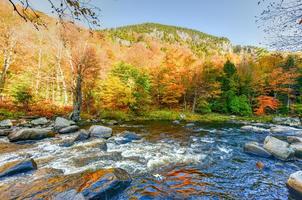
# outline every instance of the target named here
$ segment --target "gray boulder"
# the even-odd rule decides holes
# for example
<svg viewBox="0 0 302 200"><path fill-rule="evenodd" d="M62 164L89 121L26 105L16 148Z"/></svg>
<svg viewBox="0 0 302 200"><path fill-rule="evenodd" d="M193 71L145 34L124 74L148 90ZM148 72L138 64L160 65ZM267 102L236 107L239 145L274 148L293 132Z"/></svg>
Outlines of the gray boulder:
<svg viewBox="0 0 302 200"><path fill-rule="evenodd" d="M89 138L89 133L84 129L79 130L76 134L77 134L74 140L74 142L86 140Z"/></svg>
<svg viewBox="0 0 302 200"><path fill-rule="evenodd" d="M276 117L274 118L273 119L273 123L281 125L296 126L301 126L301 122L299 118L285 117Z"/></svg>
<svg viewBox="0 0 302 200"><path fill-rule="evenodd" d="M75 122L70 120L64 119L66 118L59 117L58 116L55 120L54 126L55 130L59 130L63 128L69 127L70 126L75 125Z"/></svg>
<svg viewBox="0 0 302 200"><path fill-rule="evenodd" d="M244 151L247 153L252 154L258 156L267 158L272 156L271 153L270 153L262 147L261 147L259 143L255 142L249 142L244 145Z"/></svg>
<svg viewBox="0 0 302 200"><path fill-rule="evenodd" d="M0 128L11 128L13 125L12 121L9 119L5 119L7 120L0 121Z"/></svg>
<svg viewBox="0 0 302 200"><path fill-rule="evenodd" d="M35 119L30 122L32 125L37 125L35 126L42 125L46 125L49 121L44 117L40 117L42 118Z"/></svg>
<svg viewBox="0 0 302 200"><path fill-rule="evenodd" d="M290 146L295 152L295 156L299 158L302 158L302 143L293 143L295 144L291 144Z"/></svg>
<svg viewBox="0 0 302 200"><path fill-rule="evenodd" d="M291 174L287 182L287 186L289 189L290 194L293 198L294 199L302 199L302 171L298 171L292 174Z"/></svg>
<svg viewBox="0 0 302 200"><path fill-rule="evenodd" d="M37 169L37 165L35 161L32 159L26 159L28 160L19 161L8 163L1 167L0 170L0 178L7 177L7 176L11 176L13 175L22 173Z"/></svg>
<svg viewBox="0 0 302 200"><path fill-rule="evenodd" d="M302 137L302 129L299 129L287 126L275 126L270 129L270 130L273 135L282 136L297 136L301 135Z"/></svg>
<svg viewBox="0 0 302 200"><path fill-rule="evenodd" d="M60 134L65 134L77 132L79 129L80 128L76 125L71 125L73 126L70 126L63 128L58 131Z"/></svg>
<svg viewBox="0 0 302 200"><path fill-rule="evenodd" d="M101 138L107 139L111 137L112 135L112 130L111 128L97 125L94 125L90 127L89 131L90 137Z"/></svg>
<svg viewBox="0 0 302 200"><path fill-rule="evenodd" d="M172 121L172 124L177 125L181 124L180 123L180 121L179 120L176 120Z"/></svg>
<svg viewBox="0 0 302 200"><path fill-rule="evenodd" d="M266 129L255 126L246 125L246 126L241 127L241 130L244 131L258 133L270 133L270 130L268 129Z"/></svg>
<svg viewBox="0 0 302 200"><path fill-rule="evenodd" d="M47 128L42 129L34 128L24 128L13 132L8 135L8 138L10 142L14 142L28 140L38 140L50 137L54 137L55 135L55 133L50 129L45 129Z"/></svg>
<svg viewBox="0 0 302 200"><path fill-rule="evenodd" d="M265 139L264 144L264 148L269 152L275 157L281 160L287 160L292 157L293 157L294 153L294 149L290 148L288 143L280 140L271 136L267 136Z"/></svg>
<svg viewBox="0 0 302 200"><path fill-rule="evenodd" d="M295 143L302 143L302 137L292 136L287 136L287 140L290 144Z"/></svg>

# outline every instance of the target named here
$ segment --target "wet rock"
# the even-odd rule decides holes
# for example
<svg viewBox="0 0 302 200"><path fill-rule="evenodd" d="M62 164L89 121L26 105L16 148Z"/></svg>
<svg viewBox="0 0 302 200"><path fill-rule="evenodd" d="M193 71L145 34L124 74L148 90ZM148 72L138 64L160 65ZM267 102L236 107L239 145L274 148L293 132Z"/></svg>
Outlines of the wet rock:
<svg viewBox="0 0 302 200"><path fill-rule="evenodd" d="M292 136L287 136L287 140L290 144L295 143L302 143L302 137Z"/></svg>
<svg viewBox="0 0 302 200"><path fill-rule="evenodd" d="M299 158L302 158L302 143L293 143L295 144L291 144L290 146L295 152L295 156Z"/></svg>
<svg viewBox="0 0 302 200"><path fill-rule="evenodd" d="M93 140L82 142L84 143L78 143L71 148L75 148L79 150L84 150L94 148L98 148L103 151L107 151L107 144L105 140L103 139L93 139Z"/></svg>
<svg viewBox="0 0 302 200"><path fill-rule="evenodd" d="M12 131L12 129L0 129L0 136L8 136Z"/></svg>
<svg viewBox="0 0 302 200"><path fill-rule="evenodd" d="M195 124L193 123L189 123L185 125L185 128L191 128L195 126Z"/></svg>
<svg viewBox="0 0 302 200"><path fill-rule="evenodd" d="M276 117L274 118L273 119L273 123L281 125L296 126L301 126L301 122L299 118L285 117Z"/></svg>
<svg viewBox="0 0 302 200"><path fill-rule="evenodd" d="M47 128L42 129L34 128L26 128L13 132L8 135L8 138L10 142L14 142L28 140L38 140L50 137L54 137L55 136L55 132L54 134L51 129L45 129Z"/></svg>
<svg viewBox="0 0 302 200"><path fill-rule="evenodd" d="M20 161L8 163L1 167L0 168L0 178L1 178L18 174L26 172L37 169L37 165L33 159L29 159L21 161Z"/></svg>
<svg viewBox="0 0 302 200"><path fill-rule="evenodd" d="M118 122L115 120L109 120L111 121L107 121L106 124L107 125L109 126L118 125Z"/></svg>
<svg viewBox="0 0 302 200"><path fill-rule="evenodd" d="M60 193L59 194L55 196L53 200L85 200L85 196L84 198L83 194L79 193L77 193L77 191L73 189L68 191Z"/></svg>
<svg viewBox="0 0 302 200"><path fill-rule="evenodd" d="M300 136L298 135L302 136L302 129L292 128L294 127L282 126L274 126L276 127L272 127L270 130L273 135L286 136Z"/></svg>
<svg viewBox="0 0 302 200"><path fill-rule="evenodd" d="M74 140L74 142L86 140L89 138L89 133L84 129L79 130L76 134L77 134Z"/></svg>
<svg viewBox="0 0 302 200"><path fill-rule="evenodd" d="M124 138L128 140L132 140L130 141L135 140L139 140L142 138L134 132L127 131L123 131L125 132L122 132L119 136Z"/></svg>
<svg viewBox="0 0 302 200"><path fill-rule="evenodd" d="M269 152L275 157L281 160L287 160L291 158L294 154L294 150L291 148L290 148L288 143L280 140L271 136L267 136L264 142L264 148Z"/></svg>
<svg viewBox="0 0 302 200"><path fill-rule="evenodd" d="M69 127L70 126L75 125L75 122L70 120L64 119L66 118L59 117L58 116L55 120L54 126L55 130L59 130L63 128Z"/></svg>
<svg viewBox="0 0 302 200"><path fill-rule="evenodd" d="M181 124L180 123L180 121L179 120L176 120L172 121L172 124L177 125Z"/></svg>
<svg viewBox="0 0 302 200"><path fill-rule="evenodd" d="M248 126L245 126L241 127L241 130L244 131L258 133L270 133L270 130L269 129L259 128L261 127L246 125Z"/></svg>
<svg viewBox="0 0 302 200"><path fill-rule="evenodd" d="M66 139L62 141L59 145L61 147L72 147L70 146L74 145L75 142L74 139Z"/></svg>
<svg viewBox="0 0 302 200"><path fill-rule="evenodd" d="M269 158L267 157L271 157L271 153L270 153L262 147L261 147L259 143L255 142L249 142L244 145L244 151L247 153L262 157Z"/></svg>
<svg viewBox="0 0 302 200"><path fill-rule="evenodd" d="M12 121L9 119L5 119L7 120L0 121L0 128L11 128L13 125Z"/></svg>
<svg viewBox="0 0 302 200"><path fill-rule="evenodd" d="M298 171L290 175L290 176L287 182L287 186L289 189L290 195L295 199L302 199L302 171Z"/></svg>
<svg viewBox="0 0 302 200"><path fill-rule="evenodd" d="M44 117L36 119L35 119L31 121L31 124L36 126L41 125L46 125L49 121Z"/></svg>
<svg viewBox="0 0 302 200"><path fill-rule="evenodd" d="M132 180L129 174L125 170L117 168L112 169L103 169L92 172L86 172L69 175L61 176L63 175L49 178L38 179L28 183L15 183L8 185L6 185L0 188L0 199L50 199L73 196L78 197L84 196L85 199L111 199L117 195L129 186ZM72 190L76 191L76 195L74 192L69 192Z"/></svg>
<svg viewBox="0 0 302 200"><path fill-rule="evenodd" d="M101 138L107 139L111 137L112 135L112 130L111 128L97 125L92 125L94 126L91 126L89 130L90 136L90 137Z"/></svg>
<svg viewBox="0 0 302 200"><path fill-rule="evenodd" d="M34 174L35 179L40 178L52 177L60 175L63 175L64 174L63 170L51 168L41 168L43 169L38 169Z"/></svg>
<svg viewBox="0 0 302 200"><path fill-rule="evenodd" d="M65 134L77 132L79 129L80 128L76 125L71 125L73 126L69 126L61 129L59 131L60 134Z"/></svg>

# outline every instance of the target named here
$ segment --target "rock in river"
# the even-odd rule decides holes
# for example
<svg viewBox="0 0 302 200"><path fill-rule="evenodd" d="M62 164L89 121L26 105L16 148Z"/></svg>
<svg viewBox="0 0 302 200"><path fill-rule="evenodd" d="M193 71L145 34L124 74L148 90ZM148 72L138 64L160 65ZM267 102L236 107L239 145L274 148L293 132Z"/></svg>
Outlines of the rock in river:
<svg viewBox="0 0 302 200"><path fill-rule="evenodd" d="M37 165L33 159L28 159L26 160L20 161L8 163L1 167L0 168L0 178L7 177L5 176L10 176L21 173L27 172L32 170L36 170L37 169Z"/></svg>
<svg viewBox="0 0 302 200"><path fill-rule="evenodd" d="M288 186L290 193L294 198L295 199L302 199L302 171L298 171L290 175L290 176L287 182L287 186Z"/></svg>
<svg viewBox="0 0 302 200"><path fill-rule="evenodd" d="M5 136L10 135L8 134L12 132L12 129L0 129L0 136Z"/></svg>
<svg viewBox="0 0 302 200"><path fill-rule="evenodd" d="M111 169L103 169L92 172L86 172L69 175L62 175L48 178L33 180L32 182L24 183L15 183L8 185L6 185L0 188L0 199L33 199L31 200L40 199L62 199L62 197L76 197L88 199L111 199L129 186L132 180L129 174L125 170L117 168Z"/></svg>
<svg viewBox="0 0 302 200"><path fill-rule="evenodd" d="M270 153L262 147L261 147L259 143L255 142L249 142L244 145L244 151L247 153L262 157L267 157L265 158L271 157L271 153Z"/></svg>
<svg viewBox="0 0 302 200"><path fill-rule="evenodd" d="M40 117L42 118L35 119L31 121L31 124L34 125L38 126L39 125L46 125L49 121L44 117Z"/></svg>
<svg viewBox="0 0 302 200"><path fill-rule="evenodd" d="M292 136L287 136L287 140L290 144L295 143L302 143L302 137Z"/></svg>
<svg viewBox="0 0 302 200"><path fill-rule="evenodd" d="M75 125L75 122L74 121L68 120L64 118L61 117L57 117L55 120L54 126L55 130L60 130L60 129L68 127L72 125Z"/></svg>
<svg viewBox="0 0 302 200"><path fill-rule="evenodd" d="M240 128L242 129L240 130L245 131L257 133L269 133L270 131L269 129L259 128L261 127L246 125L248 126L244 126Z"/></svg>
<svg viewBox="0 0 302 200"><path fill-rule="evenodd" d="M31 128L26 128L13 132L8 135L8 138L10 142L14 142L28 140L38 140L43 139L49 137L53 137L55 136L55 132L54 134L51 129L43 128L45 129Z"/></svg>
<svg viewBox="0 0 302 200"><path fill-rule="evenodd" d="M294 149L290 148L288 143L280 140L271 136L267 136L265 139L264 144L264 148L269 152L275 157L281 160L287 160L292 157L293 157L294 153Z"/></svg>
<svg viewBox="0 0 302 200"><path fill-rule="evenodd" d="M11 120L7 119L7 120L0 121L0 128L9 128L13 126L13 124Z"/></svg>
<svg viewBox="0 0 302 200"><path fill-rule="evenodd" d="M65 134L77 132L79 129L80 128L76 125L71 125L73 126L69 126L61 129L59 131L60 134Z"/></svg>
<svg viewBox="0 0 302 200"><path fill-rule="evenodd" d="M112 135L112 130L111 128L97 125L92 125L94 126L91 126L89 130L90 136L91 137L102 138L107 139L111 137Z"/></svg>
<svg viewBox="0 0 302 200"><path fill-rule="evenodd" d="M280 136L300 136L298 135L302 136L302 130L300 129L295 128L286 126L274 126L276 127L272 127L270 130L273 135Z"/></svg>
<svg viewBox="0 0 302 200"><path fill-rule="evenodd" d="M295 144L291 144L290 146L295 152L295 156L299 158L302 158L302 143L293 143Z"/></svg>
<svg viewBox="0 0 302 200"><path fill-rule="evenodd" d="M285 117L275 117L274 119L273 117L273 122L277 124L283 125L294 126L300 126L301 124L301 122L299 118Z"/></svg>
<svg viewBox="0 0 302 200"><path fill-rule="evenodd" d="M76 134L76 138L75 136L74 142L81 141L85 140L89 138L89 133L84 129L79 130Z"/></svg>

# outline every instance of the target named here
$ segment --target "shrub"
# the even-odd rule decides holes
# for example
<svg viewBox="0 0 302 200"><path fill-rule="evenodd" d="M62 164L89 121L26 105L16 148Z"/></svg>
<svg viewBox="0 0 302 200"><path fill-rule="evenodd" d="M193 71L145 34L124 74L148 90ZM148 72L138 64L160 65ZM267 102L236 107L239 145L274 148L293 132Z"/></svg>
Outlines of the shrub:
<svg viewBox="0 0 302 200"><path fill-rule="evenodd" d="M14 98L16 103L20 103L22 104L24 109L28 110L30 102L32 101L33 97L32 91L31 88L25 85L24 85L16 88L13 95Z"/></svg>
<svg viewBox="0 0 302 200"><path fill-rule="evenodd" d="M206 100L201 99L199 100L198 101L196 109L196 112L201 114L205 114L213 112L212 111L210 105Z"/></svg>

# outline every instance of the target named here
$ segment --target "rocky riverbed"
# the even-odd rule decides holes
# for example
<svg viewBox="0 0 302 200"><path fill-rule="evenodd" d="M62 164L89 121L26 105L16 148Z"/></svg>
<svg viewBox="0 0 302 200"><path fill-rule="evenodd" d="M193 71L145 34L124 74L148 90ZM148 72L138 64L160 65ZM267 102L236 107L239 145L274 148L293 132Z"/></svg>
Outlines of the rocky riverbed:
<svg viewBox="0 0 302 200"><path fill-rule="evenodd" d="M101 123L95 122L88 125L80 126L64 118L58 118L51 120L44 118L29 120L7 120L0 122L0 183L0 199L39 199L44 198L59 199L190 199L280 199L297 198L301 191L301 173L297 172L301 169L300 152L301 135L302 131L297 121L285 120L286 125L279 119L273 124L246 123L204 124L181 122L164 122L160 121L123 123L114 121L109 121Z"/></svg>

